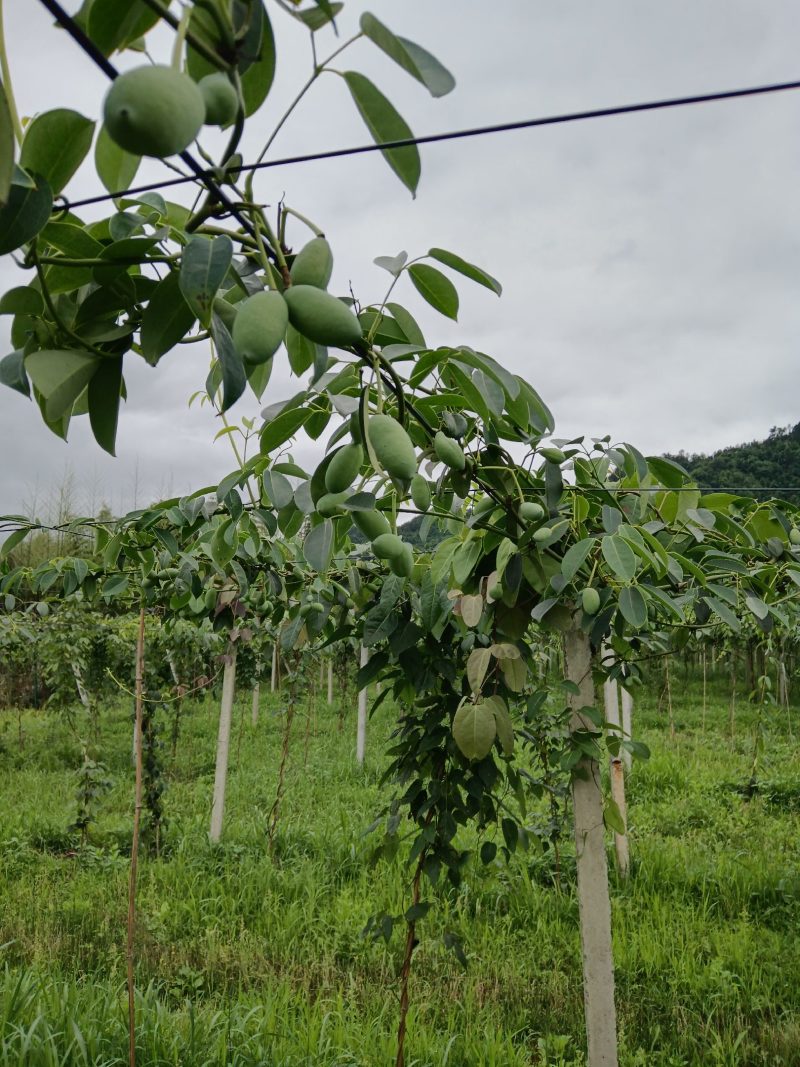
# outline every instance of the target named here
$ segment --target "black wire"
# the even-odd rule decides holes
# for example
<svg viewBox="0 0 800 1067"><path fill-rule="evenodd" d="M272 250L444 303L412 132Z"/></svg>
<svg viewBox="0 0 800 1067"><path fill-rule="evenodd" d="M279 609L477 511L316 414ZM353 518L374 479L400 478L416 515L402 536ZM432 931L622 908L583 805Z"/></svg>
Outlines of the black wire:
<svg viewBox="0 0 800 1067"><path fill-rule="evenodd" d="M56 0L41 0L42 4L53 16L61 27L70 35L89 58L113 81L119 76L119 72L82 29L64 10ZM191 169L195 178L203 183L212 195L236 220L249 235L258 238L254 229L248 220L238 213L234 205L214 179L214 171L205 171L188 151L183 151L178 156ZM111 199L120 194L109 194L98 199L105 200ZM184 176L177 181L180 183L195 180ZM68 209L70 202L62 198Z"/></svg>
<svg viewBox="0 0 800 1067"><path fill-rule="evenodd" d="M251 164L244 164L237 168L239 172L249 172L301 163L338 158L419 145L476 137L491 134L623 115L747 97L800 89L800 81L793 81L641 103L566 113L550 116L383 142L321 152L304 154ZM117 192L95 196L70 203L70 207L78 208L133 194L177 186L193 179L184 177L141 185ZM48 8L55 0L41 0ZM203 171L207 175L215 172Z"/></svg>

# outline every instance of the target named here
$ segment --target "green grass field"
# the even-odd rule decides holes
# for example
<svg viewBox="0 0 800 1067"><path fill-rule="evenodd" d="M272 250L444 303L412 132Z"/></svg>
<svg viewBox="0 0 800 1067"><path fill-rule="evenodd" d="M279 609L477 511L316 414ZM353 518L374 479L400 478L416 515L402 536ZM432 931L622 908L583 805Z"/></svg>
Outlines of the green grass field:
<svg viewBox="0 0 800 1067"><path fill-rule="evenodd" d="M360 936L369 916L382 910L397 914L408 905L408 873L399 862L372 867L365 861L374 841L362 835L382 803L378 784L393 711L385 704L371 722L365 771L354 767L354 700L341 734L333 711L321 703L306 742L306 714L296 715L274 860L267 853L265 827L275 791L282 725L281 697L264 697L258 727L250 726L249 694L243 694L234 729L223 844L212 848L207 839L218 707L211 701L188 705L176 763L169 766L163 855L140 863L137 955L139 1065L385 1067L393 1062L401 936L387 946ZM753 711L740 702L732 740L723 682L713 689L702 731L699 687L674 681L676 739L645 695L637 705L635 734L651 746L652 760L635 766L627 785L634 871L628 885L611 879L621 1058L624 1067L782 1067L800 1063L800 765L786 712L770 712L756 796L746 796L753 748ZM56 713L0 714L0 1065L83 1067L127 1063L125 927L132 799L129 707L103 708L100 752L116 784L98 803L98 820L83 851L68 828L75 817L76 770L82 757L76 737ZM471 868L460 891L442 892L437 906L418 928L407 1055L414 1067L583 1064L582 994L577 909L568 854L560 891L554 886L551 856L532 849L505 862ZM465 969L441 941L444 930L460 935L469 963Z"/></svg>

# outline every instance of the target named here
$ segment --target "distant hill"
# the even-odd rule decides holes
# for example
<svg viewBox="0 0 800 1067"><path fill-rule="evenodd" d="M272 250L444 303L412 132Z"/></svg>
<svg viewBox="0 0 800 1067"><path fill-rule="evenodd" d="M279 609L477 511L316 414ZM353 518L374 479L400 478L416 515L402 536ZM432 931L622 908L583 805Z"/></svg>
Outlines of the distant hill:
<svg viewBox="0 0 800 1067"><path fill-rule="evenodd" d="M680 452L667 456L686 468L702 488L711 489L725 486L742 487L743 494L761 498L773 496L800 504L800 493L748 493L747 489L757 490L762 487L800 487L800 422L793 427L773 428L766 439L724 448L709 455Z"/></svg>

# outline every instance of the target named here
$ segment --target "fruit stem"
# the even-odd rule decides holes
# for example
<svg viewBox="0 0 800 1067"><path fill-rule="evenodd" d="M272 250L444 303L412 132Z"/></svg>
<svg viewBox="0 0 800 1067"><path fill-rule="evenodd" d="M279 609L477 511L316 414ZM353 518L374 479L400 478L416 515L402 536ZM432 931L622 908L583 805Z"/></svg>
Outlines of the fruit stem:
<svg viewBox="0 0 800 1067"><path fill-rule="evenodd" d="M228 71L230 64L219 56L214 49L208 46L205 42L190 31L186 31L185 39L195 51L199 54L217 70ZM180 23L178 18L159 0L141 0L145 5L158 14L161 19L169 24L173 29L178 30Z"/></svg>
<svg viewBox="0 0 800 1067"><path fill-rule="evenodd" d="M23 131L16 105L12 87L5 42L3 11L3 0L0 0L0 76L5 94L16 142L21 146L23 139Z"/></svg>
<svg viewBox="0 0 800 1067"><path fill-rule="evenodd" d="M183 51L192 11L191 7L186 7L182 14L177 29L173 45L171 60L171 65L173 70L180 73L182 68Z"/></svg>
<svg viewBox="0 0 800 1067"><path fill-rule="evenodd" d="M324 231L304 215L288 206L283 203L282 208L283 215L292 215L307 226L314 233L316 237L324 237Z"/></svg>
<svg viewBox="0 0 800 1067"><path fill-rule="evenodd" d="M358 33L345 42L321 63L315 65L313 73L302 87L277 124L274 129L257 159L257 163L262 162L281 129L305 95L315 82L326 66L330 62L361 37L363 33ZM252 179L252 173L248 181Z"/></svg>
<svg viewBox="0 0 800 1067"><path fill-rule="evenodd" d="M266 229L267 224L262 213L256 209L253 213L254 225L258 240L257 252L262 264L268 283L270 290L278 290L277 281L273 269L266 252L262 235L262 224Z"/></svg>

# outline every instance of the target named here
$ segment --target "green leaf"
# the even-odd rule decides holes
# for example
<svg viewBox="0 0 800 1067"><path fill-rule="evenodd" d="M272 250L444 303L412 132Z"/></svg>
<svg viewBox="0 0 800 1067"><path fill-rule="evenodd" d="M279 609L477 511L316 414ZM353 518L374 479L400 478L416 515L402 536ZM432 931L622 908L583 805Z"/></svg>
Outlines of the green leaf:
<svg viewBox="0 0 800 1067"><path fill-rule="evenodd" d="M425 86L434 97L444 96L455 88L455 80L448 70L433 56L421 47L394 34L373 15L365 12L360 18L360 27L365 36L413 77Z"/></svg>
<svg viewBox="0 0 800 1067"><path fill-rule="evenodd" d="M294 493L291 483L285 476L279 472L267 469L262 473L262 481L265 493L268 499L277 510L287 507L293 501Z"/></svg>
<svg viewBox="0 0 800 1067"><path fill-rule="evenodd" d="M502 285L496 279L480 268L470 263L453 253L439 248L430 248L428 255L468 278L489 289L499 296L502 294Z"/></svg>
<svg viewBox="0 0 800 1067"><path fill-rule="evenodd" d="M195 321L196 316L185 300L181 290L180 277L178 270L171 270L157 285L142 315L141 342L143 355L149 364L156 365L161 357L174 348L187 334Z"/></svg>
<svg viewBox="0 0 800 1067"><path fill-rule="evenodd" d="M222 398L221 411L227 411L241 396L246 388L247 380L242 360L234 346L230 334L225 325L216 313L212 313L211 322L211 330L222 375Z"/></svg>
<svg viewBox="0 0 800 1067"><path fill-rule="evenodd" d="M415 264L408 269L408 273L415 287L427 302L439 312L449 318L457 320L459 301L458 293L451 281L438 269L426 264Z"/></svg>
<svg viewBox="0 0 800 1067"><path fill-rule="evenodd" d="M372 137L377 144L413 138L412 131L387 98L364 76L356 72L345 72L344 78L354 101ZM415 195L421 172L420 156L416 145L382 150L385 159L406 187Z"/></svg>
<svg viewBox="0 0 800 1067"><path fill-rule="evenodd" d="M622 835L626 835L626 827L620 810L617 804L611 797L606 799L603 810L603 818L605 826L616 833Z"/></svg>
<svg viewBox="0 0 800 1067"><path fill-rule="evenodd" d="M314 364L317 353L321 346L305 337L289 324L287 329L285 342L291 368L294 374L299 377Z"/></svg>
<svg viewBox="0 0 800 1067"><path fill-rule="evenodd" d="M758 597L752 594L748 594L744 599L748 608L760 621L766 618L769 613L769 607Z"/></svg>
<svg viewBox="0 0 800 1067"><path fill-rule="evenodd" d="M102 358L88 385L88 400L90 424L97 443L111 455L115 455L115 445L122 385L122 374L123 360L122 356Z"/></svg>
<svg viewBox="0 0 800 1067"><path fill-rule="evenodd" d="M40 234L40 239L56 250L70 257L81 258L92 258L99 257L103 251L104 245L89 234L84 226L69 222L60 222L50 221L43 229Z"/></svg>
<svg viewBox="0 0 800 1067"><path fill-rule="evenodd" d="M105 189L110 193L122 193L130 187L141 163L141 157L126 152L113 141L103 125L96 141L94 157L96 170Z"/></svg>
<svg viewBox="0 0 800 1067"><path fill-rule="evenodd" d="M18 286L7 291L0 298L0 315L6 314L15 315L30 315L37 316L42 314L44 310L44 302L40 292L29 286Z"/></svg>
<svg viewBox="0 0 800 1067"><path fill-rule="evenodd" d="M398 325L413 346L426 347L425 339L419 326L411 314L403 306L393 302L387 302L386 306L387 310L391 313Z"/></svg>
<svg viewBox="0 0 800 1067"><path fill-rule="evenodd" d="M121 597L128 589L129 580L127 575L123 574L116 574L107 578L104 584L102 593L105 598Z"/></svg>
<svg viewBox="0 0 800 1067"><path fill-rule="evenodd" d="M25 396L30 398L30 387L24 365L24 351L20 350L12 353L0 360L0 383L11 388Z"/></svg>
<svg viewBox="0 0 800 1067"><path fill-rule="evenodd" d="M468 683L473 694L479 694L491 660L491 653L488 647L478 647L473 649L467 660L466 671Z"/></svg>
<svg viewBox="0 0 800 1067"><path fill-rule="evenodd" d="M245 116L248 117L254 114L264 102L273 84L276 66L276 51L274 37L270 21L263 3L259 3L254 10L261 12L261 40L256 59L243 73L241 81Z"/></svg>
<svg viewBox="0 0 800 1067"><path fill-rule="evenodd" d="M53 195L47 182L37 175L32 175L33 188L16 183L11 185L7 201L0 211L0 255L16 250L37 235L49 219L53 204Z"/></svg>
<svg viewBox="0 0 800 1067"><path fill-rule="evenodd" d="M15 137L11 114L5 90L1 80L0 82L0 208L6 203L10 192L14 169L15 151Z"/></svg>
<svg viewBox="0 0 800 1067"><path fill-rule="evenodd" d="M497 733L503 754L509 756L513 755L515 738L513 724L505 701L500 695L493 695L485 699L485 704L489 706L494 714Z"/></svg>
<svg viewBox="0 0 800 1067"><path fill-rule="evenodd" d="M5 540L0 548L0 560L5 559L13 550L18 545L23 541L30 531L29 527L13 531Z"/></svg>
<svg viewBox="0 0 800 1067"><path fill-rule="evenodd" d="M159 15L150 8L141 0L93 0L89 13L87 26L88 34L105 56L110 56L115 50L121 50L148 32L159 20Z"/></svg>
<svg viewBox="0 0 800 1067"><path fill-rule="evenodd" d="M94 375L100 358L87 352L71 350L41 350L28 354L25 359L25 367L36 389L44 400L44 415L52 423L70 412L75 401Z"/></svg>
<svg viewBox="0 0 800 1067"><path fill-rule="evenodd" d="M736 632L738 633L741 628L740 622L738 618L724 602L714 597L705 597L706 601L712 609L723 622Z"/></svg>
<svg viewBox="0 0 800 1067"><path fill-rule="evenodd" d="M321 523L310 530L303 543L303 554L309 565L319 572L326 571L332 557L334 541L334 531L332 519L324 519Z"/></svg>
<svg viewBox="0 0 800 1067"><path fill-rule="evenodd" d="M626 541L618 533L602 537L601 544L602 553L607 563L621 581L628 582L634 577L637 565L636 555Z"/></svg>
<svg viewBox="0 0 800 1067"><path fill-rule="evenodd" d="M302 426L308 417L309 413L305 408L293 408L280 414L263 426L260 436L260 450L262 454L268 454L291 438Z"/></svg>
<svg viewBox="0 0 800 1067"><path fill-rule="evenodd" d="M590 537L582 540L571 546L564 555L561 565L561 571L562 575L566 581L570 581L580 569L595 544L595 538Z"/></svg>
<svg viewBox="0 0 800 1067"><path fill-rule="evenodd" d="M626 586L621 590L619 598L619 608L626 621L635 629L640 629L646 625L648 616L646 600L640 589L636 586Z"/></svg>
<svg viewBox="0 0 800 1067"><path fill-rule="evenodd" d="M57 108L36 116L26 129L20 156L20 165L29 172L42 176L49 184L54 194L60 194L90 151L96 123L77 112L66 108Z"/></svg>
<svg viewBox="0 0 800 1067"><path fill-rule="evenodd" d="M194 236L187 242L182 257L179 277L180 287L186 302L204 326L209 327L213 301L231 265L233 253L233 244L229 237L220 235L216 237Z"/></svg>
<svg viewBox="0 0 800 1067"><path fill-rule="evenodd" d="M479 760L484 758L491 750L497 731L494 708L485 701L475 703L467 702L461 705L454 717L452 728L453 737L462 754L469 760Z"/></svg>
<svg viewBox="0 0 800 1067"><path fill-rule="evenodd" d="M274 360L268 360L264 363L247 365L245 368L248 382L256 398L260 400L269 382L274 364Z"/></svg>
<svg viewBox="0 0 800 1067"><path fill-rule="evenodd" d="M315 32L327 25L340 13L344 5L341 1L311 9L300 11L292 11L292 13L298 20L302 21L311 32Z"/></svg>

